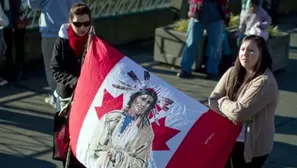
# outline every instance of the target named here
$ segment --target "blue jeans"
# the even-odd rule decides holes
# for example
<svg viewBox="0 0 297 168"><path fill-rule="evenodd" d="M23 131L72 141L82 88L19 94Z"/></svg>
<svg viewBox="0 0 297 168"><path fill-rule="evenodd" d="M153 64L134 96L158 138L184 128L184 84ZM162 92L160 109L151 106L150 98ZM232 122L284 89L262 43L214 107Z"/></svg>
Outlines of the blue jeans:
<svg viewBox="0 0 297 168"><path fill-rule="evenodd" d="M247 36L246 35L242 35L238 37L237 38L236 43L238 48L239 47L240 47L243 39L245 39L243 38Z"/></svg>
<svg viewBox="0 0 297 168"><path fill-rule="evenodd" d="M227 56L231 55L231 50L228 39L228 31L225 29L222 34L222 54L223 56ZM205 53L206 56L210 55L210 53L209 48L206 48L206 53L205 51L206 55Z"/></svg>
<svg viewBox="0 0 297 168"><path fill-rule="evenodd" d="M231 55L231 50L228 39L228 32L226 29L223 33L222 38L222 48L223 46L222 51L223 56L227 56Z"/></svg>
<svg viewBox="0 0 297 168"><path fill-rule="evenodd" d="M224 28L224 24L223 20L216 21L214 22L208 22L210 23L204 22L202 23L192 18L191 18L188 25L186 45L184 49L184 54L181 63L182 71L188 72L188 73L192 72L192 66L194 62L197 55L197 50L199 41L202 39L204 29L206 29L208 34L208 36L207 51L210 53L207 55L208 59L207 64L207 68L206 70L208 74L217 74L219 73L218 68L221 58L222 42L222 35Z"/></svg>

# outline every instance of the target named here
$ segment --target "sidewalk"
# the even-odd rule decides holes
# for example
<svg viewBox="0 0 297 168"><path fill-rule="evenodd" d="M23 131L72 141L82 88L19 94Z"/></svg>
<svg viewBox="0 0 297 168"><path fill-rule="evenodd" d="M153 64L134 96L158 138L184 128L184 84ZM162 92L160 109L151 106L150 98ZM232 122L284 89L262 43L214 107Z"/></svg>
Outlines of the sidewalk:
<svg viewBox="0 0 297 168"><path fill-rule="evenodd" d="M47 95L48 90L43 72L42 61L30 69L26 70L24 77L21 81L4 87L0 87L0 162L3 168L17 168L21 167L40 168L49 168L60 167L60 163L51 159L52 149L52 133L54 109L48 105L44 103L44 99ZM290 63L285 71L277 75L280 91L280 99L276 117L276 125L275 146L274 150L269 157L265 168L297 168L297 99L297 31L292 30L291 40ZM152 46L150 43L140 46L130 45L120 48L124 53L143 66L183 92L201 102L206 104L209 95L216 84L216 81L205 80L203 74L197 74L196 78L191 80L184 80L178 79L175 75L178 70L172 69L152 61Z"/></svg>

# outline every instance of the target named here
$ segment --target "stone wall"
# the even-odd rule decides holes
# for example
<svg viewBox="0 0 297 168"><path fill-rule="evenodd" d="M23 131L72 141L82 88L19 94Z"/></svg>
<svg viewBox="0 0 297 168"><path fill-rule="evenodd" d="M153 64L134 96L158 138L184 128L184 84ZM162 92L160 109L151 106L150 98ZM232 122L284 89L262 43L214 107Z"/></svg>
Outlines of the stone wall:
<svg viewBox="0 0 297 168"><path fill-rule="evenodd" d="M112 44L125 44L139 40L148 39L154 37L154 33L156 28L161 26L165 26L174 22L174 18L175 14L172 9L162 9L158 10L151 11L135 14L119 16L100 19L96 20L94 25L95 25L96 34L98 35L107 41Z"/></svg>

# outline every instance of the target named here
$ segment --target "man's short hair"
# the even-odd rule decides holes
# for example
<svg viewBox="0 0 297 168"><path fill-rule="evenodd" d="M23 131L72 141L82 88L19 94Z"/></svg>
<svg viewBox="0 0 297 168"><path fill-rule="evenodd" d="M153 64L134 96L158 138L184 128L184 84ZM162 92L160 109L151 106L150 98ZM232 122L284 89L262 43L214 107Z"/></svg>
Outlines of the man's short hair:
<svg viewBox="0 0 297 168"><path fill-rule="evenodd" d="M89 16L91 22L92 18L91 15L91 11L89 7L86 4L82 3L77 3L75 4L71 7L69 15L70 17L70 21L72 21L75 14L76 15L85 15L85 14Z"/></svg>

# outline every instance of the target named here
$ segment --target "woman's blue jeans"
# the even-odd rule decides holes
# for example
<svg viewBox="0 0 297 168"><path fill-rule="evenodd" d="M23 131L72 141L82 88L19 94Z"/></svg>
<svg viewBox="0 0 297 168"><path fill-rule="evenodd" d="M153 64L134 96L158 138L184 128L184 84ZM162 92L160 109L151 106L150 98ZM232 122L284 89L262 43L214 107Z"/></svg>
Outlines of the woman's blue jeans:
<svg viewBox="0 0 297 168"><path fill-rule="evenodd" d="M184 54L182 58L181 64L182 70L183 71L191 73L192 71L192 67L196 58L197 54L198 45L203 36L203 32L206 28L208 36L207 50L208 54L206 55L208 58L207 64L207 68L206 70L208 74L215 74L215 75L219 73L218 67L221 59L222 45L222 36L224 29L224 21L222 20L211 22L200 22L193 18L191 18L188 25L186 45L184 49Z"/></svg>
<svg viewBox="0 0 297 168"><path fill-rule="evenodd" d="M228 31L225 29L222 34L222 55L225 56L230 56L231 54L231 49L229 44L228 35ZM207 46L205 54L206 56L210 55L210 50L209 52L210 48L208 47Z"/></svg>
<svg viewBox="0 0 297 168"><path fill-rule="evenodd" d="M237 47L240 47L243 39L247 36L246 35L242 35L236 38L238 39L236 41Z"/></svg>
<svg viewBox="0 0 297 168"><path fill-rule="evenodd" d="M231 50L228 39L228 31L226 30L224 30L222 37L222 52L223 56L230 56L231 54Z"/></svg>

